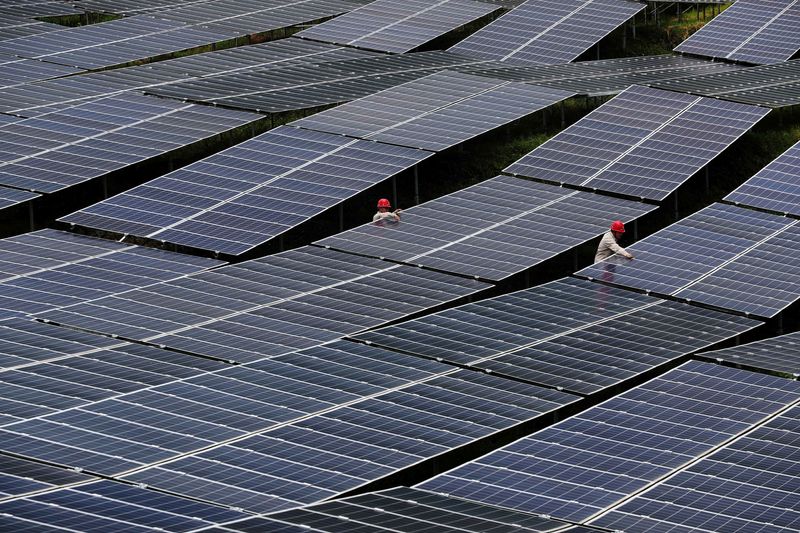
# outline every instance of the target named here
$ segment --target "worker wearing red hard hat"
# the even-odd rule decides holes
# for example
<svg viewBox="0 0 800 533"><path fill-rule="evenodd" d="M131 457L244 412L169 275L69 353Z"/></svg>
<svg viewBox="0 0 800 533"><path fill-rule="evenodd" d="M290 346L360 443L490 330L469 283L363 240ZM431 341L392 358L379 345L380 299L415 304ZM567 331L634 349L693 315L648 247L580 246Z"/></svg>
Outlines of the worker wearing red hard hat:
<svg viewBox="0 0 800 533"><path fill-rule="evenodd" d="M385 198L378 199L377 207L378 211L373 217L373 222L382 222L382 221L399 222L400 218L401 209L397 209L393 211L388 211L392 208L389 200Z"/></svg>
<svg viewBox="0 0 800 533"><path fill-rule="evenodd" d="M622 221L617 220L612 223L609 230L603 236L599 244L595 257L595 262L599 262L616 253L621 255L631 260L635 257L618 244L619 240L625 232L625 228Z"/></svg>

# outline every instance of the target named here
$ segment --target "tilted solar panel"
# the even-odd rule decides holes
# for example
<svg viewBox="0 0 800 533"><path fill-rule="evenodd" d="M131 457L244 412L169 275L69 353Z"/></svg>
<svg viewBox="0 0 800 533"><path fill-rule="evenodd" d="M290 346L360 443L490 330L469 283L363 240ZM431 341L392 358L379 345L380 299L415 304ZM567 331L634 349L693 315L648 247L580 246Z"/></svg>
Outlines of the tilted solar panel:
<svg viewBox="0 0 800 533"><path fill-rule="evenodd" d="M376 0L358 9L334 19L304 30L297 34L299 37L362 48L397 53L408 52L446 33L498 10L499 6L471 0L407 0L401 3L391 0Z"/></svg>
<svg viewBox="0 0 800 533"><path fill-rule="evenodd" d="M509 173L661 201L718 155L768 113L769 109L637 86L632 86L505 169Z"/></svg>
<svg viewBox="0 0 800 533"><path fill-rule="evenodd" d="M784 335L725 349L700 353L701 357L718 361L789 374L796 377L800 375L800 333L796 332Z"/></svg>
<svg viewBox="0 0 800 533"><path fill-rule="evenodd" d="M241 254L271 239L368 188L410 168L430 156L431 152L348 138L341 136L282 126L121 194L59 219L71 224L138 236L233 255Z"/></svg>
<svg viewBox="0 0 800 533"><path fill-rule="evenodd" d="M744 205L800 216L800 143L797 143L762 169L723 199L738 205Z"/></svg>
<svg viewBox="0 0 800 533"><path fill-rule="evenodd" d="M789 59L800 50L800 40L797 35L800 28L800 3L796 0L739 0L728 8L679 45L674 50L680 52L758 64L778 63Z"/></svg>
<svg viewBox="0 0 800 533"><path fill-rule="evenodd" d="M22 495L51 487L56 487L96 479L91 476L75 471L0 454L0 497L5 498Z"/></svg>
<svg viewBox="0 0 800 533"><path fill-rule="evenodd" d="M538 64L556 64L571 62L616 28L645 8L642 4L626 0L528 0L449 49L456 52L503 61L513 59Z"/></svg>
<svg viewBox="0 0 800 533"><path fill-rule="evenodd" d="M420 484L419 488L513 509L520 509L568 520L585 521L674 472L732 438L747 432L755 425L785 409L800 397L800 385L788 380L705 363L689 362L663 375L590 409Z"/></svg>

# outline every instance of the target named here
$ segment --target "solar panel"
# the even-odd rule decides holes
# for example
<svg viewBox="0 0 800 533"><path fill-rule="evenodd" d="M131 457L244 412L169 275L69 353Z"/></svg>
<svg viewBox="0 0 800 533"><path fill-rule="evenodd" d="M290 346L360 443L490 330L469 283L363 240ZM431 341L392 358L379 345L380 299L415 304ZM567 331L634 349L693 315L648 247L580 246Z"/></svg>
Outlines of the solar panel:
<svg viewBox="0 0 800 533"><path fill-rule="evenodd" d="M223 41L236 36L229 33L207 30L200 26L192 26L147 15L136 15L102 23L76 27L24 37L0 41L0 52L15 54L20 57L88 69L94 69L114 66Z"/></svg>
<svg viewBox="0 0 800 533"><path fill-rule="evenodd" d="M778 63L790 59L800 48L800 41L797 37L800 27L800 3L796 0L738 0L735 4L724 11L676 47L675 51L758 64Z"/></svg>
<svg viewBox="0 0 800 533"><path fill-rule="evenodd" d="M148 13L165 10L188 4L199 3L206 0L77 0L74 5L85 11L92 12L100 12L113 13L123 15L130 15Z"/></svg>
<svg viewBox="0 0 800 533"><path fill-rule="evenodd" d="M152 287L77 305L61 312L52 311L45 314L47 318L59 323L162 345L203 355L242 362L253 361L313 346L411 315L482 290L486 284L428 271L311 247L307 247L218 269ZM402 294L402 298L386 298L393 294Z"/></svg>
<svg viewBox="0 0 800 533"><path fill-rule="evenodd" d="M0 316L10 316L33 313L73 304L183 276L224 264L220 261L195 257L149 248L122 244L112 241L52 230L41 230L0 241L0 303L3 309Z"/></svg>
<svg viewBox="0 0 800 533"><path fill-rule="evenodd" d="M800 446L797 430L800 425L800 408L795 406L762 425L749 434L738 439L622 505L596 522L600 524L634 533L650 531L676 532L725 531L790 531L796 528L800 518L800 484L799 480Z"/></svg>
<svg viewBox="0 0 800 533"><path fill-rule="evenodd" d="M28 202L40 197L41 195L36 193L0 186L0 210L9 208Z"/></svg>
<svg viewBox="0 0 800 533"><path fill-rule="evenodd" d="M800 104L800 92L798 92L800 71L800 60L792 60L779 63L704 74L698 74L672 80L662 80L646 83L651 87L712 97L748 104L777 108Z"/></svg>
<svg viewBox="0 0 800 533"><path fill-rule="evenodd" d="M168 351L153 347L126 343L108 347L91 349L72 355L67 352L42 362L37 362L6 369L0 373L0 381L4 391L0 406L0 425L5 425L93 403L226 367L224 363ZM30 352L32 346L11 346L9 340L21 337L33 337L34 342L42 340L42 336L35 336L24 328L16 331L0 328L5 347L12 348L11 357L22 358ZM58 342L73 350L76 342L66 340L75 334L68 332ZM50 349L37 356L52 353L55 349Z"/></svg>
<svg viewBox="0 0 800 533"><path fill-rule="evenodd" d="M738 205L745 205L793 215L800 216L800 143L797 143L762 169L723 199Z"/></svg>
<svg viewBox="0 0 800 533"><path fill-rule="evenodd" d="M256 121L262 118L254 114L179 103L135 94L123 94L87 103L41 117L31 118L0 127L0 184L46 193L52 193L187 146L193 143Z"/></svg>
<svg viewBox="0 0 800 533"><path fill-rule="evenodd" d="M104 480L69 488L62 489L0 503L0 525L14 531L37 531L74 530L77 524L84 531L146 532L165 531L192 531L212 525L245 517L244 513L140 488L119 482ZM43 527L50 529L35 529Z"/></svg>
<svg viewBox="0 0 800 533"><path fill-rule="evenodd" d="M757 423L780 412L800 397L800 385L789 380L698 362L689 362L666 374L565 420L420 484L419 488L508 508L546 514L561 519L584 521L667 476L732 438L748 431Z"/></svg>
<svg viewBox="0 0 800 533"><path fill-rule="evenodd" d="M800 274L792 269L798 257L796 251L800 231L795 220L723 204L713 204L629 247L636 258L632 261L615 256L580 271L578 275L624 286L642 289L758 316L771 317L795 301L800 294Z"/></svg>
<svg viewBox="0 0 800 533"><path fill-rule="evenodd" d="M36 491L85 481L94 480L92 476L74 471L0 454L0 498L5 498L22 495Z"/></svg>
<svg viewBox="0 0 800 533"><path fill-rule="evenodd" d="M7 451L43 460L111 475L221 443L272 428L282 427L291 422L321 412L453 370L435 362L342 341L253 364L241 365L172 382L31 420L6 425L3 429L3 448Z"/></svg>
<svg viewBox="0 0 800 533"><path fill-rule="evenodd" d="M518 380L587 395L618 384L674 360L747 331L761 323L709 310L632 294L622 289L587 285L568 278L539 287L444 311L408 322L359 334L355 338L375 345L465 365Z"/></svg>
<svg viewBox="0 0 800 533"><path fill-rule="evenodd" d="M523 66L517 63L470 67L464 72L511 81L526 82L589 96L599 96L616 94L635 84L657 84L661 81L713 73L746 70L739 65L674 55L629 57L551 65Z"/></svg>
<svg viewBox="0 0 800 533"><path fill-rule="evenodd" d="M225 526L235 530L239 524L258 525L264 530L269 527L278 527L282 524L293 524L313 530L331 533L341 531L348 527L366 527L368 531L425 531L429 529L444 533L466 532L509 531L520 529L532 532L601 533L603 529L596 530L580 526L570 527L563 522L523 512L492 506L413 488L400 487L373 493L369 493L274 514L267 518L251 519Z"/></svg>
<svg viewBox="0 0 800 533"><path fill-rule="evenodd" d="M350 101L418 78L439 70L456 68L460 66L479 64L487 61L442 51L431 51L397 55L384 55L339 61L324 64L299 65L262 72L236 73L150 89L150 93L163 96L238 108L272 113L311 108Z"/></svg>
<svg viewBox="0 0 800 533"><path fill-rule="evenodd" d="M449 49L453 51L500 61L512 59L538 64L556 64L571 62L619 26L645 8L643 4L624 0L528 0Z"/></svg>
<svg viewBox="0 0 800 533"><path fill-rule="evenodd" d="M71 224L138 236L233 255L241 254L281 234L349 198L415 165L430 156L430 152L282 126L152 181L60 219Z"/></svg>
<svg viewBox="0 0 800 533"><path fill-rule="evenodd" d="M494 281L501 280L569 250L596 237L605 230L608 213L627 221L633 220L653 210L655 206L588 193L575 191L507 176L499 176L457 192L403 211L402 220L396 224L370 223L324 239L314 244L344 251L389 259ZM555 233L550 229L557 226L564 228L563 232ZM565 211L571 213L569 219L564 218Z"/></svg>
<svg viewBox="0 0 800 533"><path fill-rule="evenodd" d="M784 373L796 377L800 376L800 333L792 333L725 349L700 353L702 358L776 372Z"/></svg>
<svg viewBox="0 0 800 533"><path fill-rule="evenodd" d="M656 200L663 200L725 149L768 113L768 109L637 86L632 86L505 169L508 173Z"/></svg>
<svg viewBox="0 0 800 533"><path fill-rule="evenodd" d="M304 30L297 34L300 37L321 41L387 52L401 53L410 51L438 37L498 10L498 6L470 0L410 0L400 3L389 0L377 0L342 16Z"/></svg>
<svg viewBox="0 0 800 533"><path fill-rule="evenodd" d="M562 91L453 72L442 71L380 92L341 106L292 122L294 126L434 151L440 151L556 103L574 95Z"/></svg>
<svg viewBox="0 0 800 533"><path fill-rule="evenodd" d="M80 69L68 66L53 64L40 61L25 59L21 59L13 56L2 54L0 60L0 86L7 87L34 82L34 81L43 80L84 72ZM0 35L3 35L5 29L0 27Z"/></svg>
<svg viewBox="0 0 800 533"><path fill-rule="evenodd" d="M466 370L459 370L393 390L249 437L127 475L125 479L170 492L225 505L236 505L253 512L273 512L323 500L341 494L462 446L470 444L525 421L533 420L575 400L573 396Z"/></svg>
<svg viewBox="0 0 800 533"><path fill-rule="evenodd" d="M142 65L95 72L14 86L0 90L0 111L19 114L27 117L36 116L81 103L86 100L110 96L124 91L184 82L192 78L276 67L287 67L364 57L378 53L295 39L283 39L275 41L198 54ZM16 60L45 65L52 64L29 60Z"/></svg>

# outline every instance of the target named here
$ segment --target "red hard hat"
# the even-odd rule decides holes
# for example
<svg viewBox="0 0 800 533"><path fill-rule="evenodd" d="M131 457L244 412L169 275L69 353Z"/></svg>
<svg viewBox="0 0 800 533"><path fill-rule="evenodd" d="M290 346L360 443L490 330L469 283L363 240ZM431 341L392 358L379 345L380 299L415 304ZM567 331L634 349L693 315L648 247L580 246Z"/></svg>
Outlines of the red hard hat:
<svg viewBox="0 0 800 533"><path fill-rule="evenodd" d="M625 232L625 228L623 222L618 220L611 223L610 229L613 231L623 233Z"/></svg>
<svg viewBox="0 0 800 533"><path fill-rule="evenodd" d="M380 208L390 208L391 206L389 200L385 198L382 198L378 200L377 207Z"/></svg>

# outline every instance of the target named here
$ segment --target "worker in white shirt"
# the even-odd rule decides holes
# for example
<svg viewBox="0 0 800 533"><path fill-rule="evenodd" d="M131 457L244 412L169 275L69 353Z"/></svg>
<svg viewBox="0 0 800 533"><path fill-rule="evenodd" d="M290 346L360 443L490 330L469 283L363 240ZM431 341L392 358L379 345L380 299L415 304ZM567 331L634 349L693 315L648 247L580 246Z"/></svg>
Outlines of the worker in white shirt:
<svg viewBox="0 0 800 533"><path fill-rule="evenodd" d="M380 222L384 221L395 222L399 222L400 218L401 209L397 209L393 211L388 211L392 208L389 200L385 198L378 199L377 205L378 211L373 217L373 222Z"/></svg>
<svg viewBox="0 0 800 533"><path fill-rule="evenodd" d="M619 254L628 259L632 259L635 257L618 244L619 239L621 238L625 231L624 225L622 221L617 220L612 223L609 230L603 236L599 244L595 257L595 263L601 261L614 254Z"/></svg>

